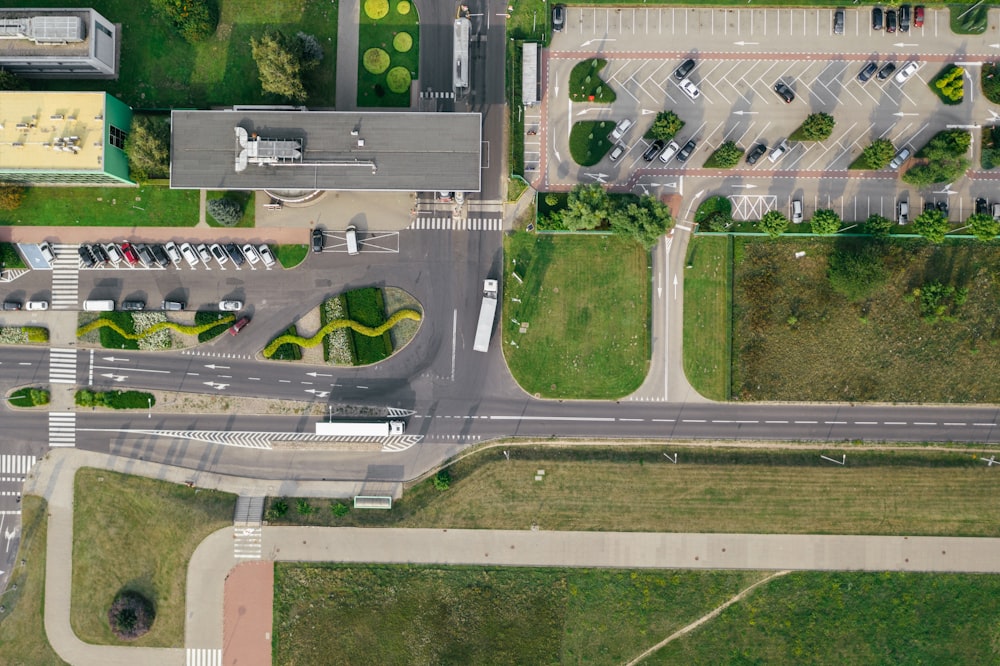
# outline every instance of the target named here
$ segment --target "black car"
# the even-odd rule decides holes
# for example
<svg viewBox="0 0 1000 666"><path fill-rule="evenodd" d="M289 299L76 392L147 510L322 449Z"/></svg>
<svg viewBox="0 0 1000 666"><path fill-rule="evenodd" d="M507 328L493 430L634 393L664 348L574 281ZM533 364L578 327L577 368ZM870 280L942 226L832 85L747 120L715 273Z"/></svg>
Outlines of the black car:
<svg viewBox="0 0 1000 666"><path fill-rule="evenodd" d="M89 268L95 266L96 260L87 245L82 245L78 248L78 252L80 259L85 267Z"/></svg>
<svg viewBox="0 0 1000 666"><path fill-rule="evenodd" d="M889 9L885 13L885 27L886 33L895 33L897 25L897 15L895 10Z"/></svg>
<svg viewBox="0 0 1000 666"><path fill-rule="evenodd" d="M242 266L245 262L245 256L237 245L233 243L228 243L223 246L225 250L236 266Z"/></svg>
<svg viewBox="0 0 1000 666"><path fill-rule="evenodd" d="M681 64L675 71L673 77L679 81L685 79L695 66L696 62L692 59L688 59Z"/></svg>
<svg viewBox="0 0 1000 666"><path fill-rule="evenodd" d="M896 65L890 61L882 67L879 71L877 77L880 80L886 80L890 76L891 76L896 69Z"/></svg>
<svg viewBox="0 0 1000 666"><path fill-rule="evenodd" d="M865 82L869 80L876 71L878 67L876 62L869 62L859 73L857 79L861 82Z"/></svg>
<svg viewBox="0 0 1000 666"><path fill-rule="evenodd" d="M883 30L883 10L877 6L872 9L872 30Z"/></svg>
<svg viewBox="0 0 1000 666"><path fill-rule="evenodd" d="M666 144L665 140L658 139L652 143L642 155L642 159L647 162L653 161L660 153L664 148Z"/></svg>
<svg viewBox="0 0 1000 666"><path fill-rule="evenodd" d="M150 246L152 252L156 263L162 267L166 267L170 265L171 261L163 245L159 244L155 244Z"/></svg>
<svg viewBox="0 0 1000 666"><path fill-rule="evenodd" d="M691 139L684 145L678 153L676 159L680 162L686 162L691 155L694 151L696 146L696 140Z"/></svg>
<svg viewBox="0 0 1000 666"><path fill-rule="evenodd" d="M948 204L946 200L941 200L936 203L937 209L947 217L949 211Z"/></svg>
<svg viewBox="0 0 1000 666"><path fill-rule="evenodd" d="M566 9L564 5L560 4L553 5L552 14L552 28L554 32L562 32L565 26L566 14Z"/></svg>
<svg viewBox="0 0 1000 666"><path fill-rule="evenodd" d="M751 151L749 151L746 157L746 163L752 165L756 163L766 152L767 148L766 144L761 143L756 145Z"/></svg>
<svg viewBox="0 0 1000 666"><path fill-rule="evenodd" d="M145 302L136 300L126 300L121 303L121 309L125 311L143 311L145 308Z"/></svg>
<svg viewBox="0 0 1000 666"><path fill-rule="evenodd" d="M910 27L911 9L909 5L904 4L899 7L899 32L908 32Z"/></svg>
<svg viewBox="0 0 1000 666"><path fill-rule="evenodd" d="M833 29L834 35L844 35L845 17L845 9L836 9L834 13Z"/></svg>
<svg viewBox="0 0 1000 666"><path fill-rule="evenodd" d="M923 205L923 212L926 212L931 211L936 209L935 203L932 201L925 201Z"/></svg>
<svg viewBox="0 0 1000 666"><path fill-rule="evenodd" d="M312 248L313 252L318 253L323 251L325 243L325 236L323 230L319 228L313 229L311 238L312 242Z"/></svg>
<svg viewBox="0 0 1000 666"><path fill-rule="evenodd" d="M103 247L99 244L91 244L89 248L91 252L98 261L102 263L107 263L110 259L108 254Z"/></svg>
<svg viewBox="0 0 1000 666"><path fill-rule="evenodd" d="M794 92L785 84L779 80L774 86L774 91L787 103L791 103L795 98Z"/></svg>
<svg viewBox="0 0 1000 666"><path fill-rule="evenodd" d="M984 198L980 197L975 200L975 210L976 214L988 214L989 210L988 201Z"/></svg>

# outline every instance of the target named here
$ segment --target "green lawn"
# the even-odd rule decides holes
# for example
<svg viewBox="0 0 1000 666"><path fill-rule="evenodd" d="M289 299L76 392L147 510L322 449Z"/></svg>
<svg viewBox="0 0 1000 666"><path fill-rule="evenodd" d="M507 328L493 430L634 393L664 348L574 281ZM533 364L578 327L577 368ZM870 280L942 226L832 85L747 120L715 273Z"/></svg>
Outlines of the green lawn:
<svg viewBox="0 0 1000 666"><path fill-rule="evenodd" d="M574 123L571 129L569 142L571 157L582 166L591 166L598 163L608 152L613 145L609 137L610 132L614 129L616 122L610 121L582 121Z"/></svg>
<svg viewBox="0 0 1000 666"><path fill-rule="evenodd" d="M509 665L566 663L621 664L764 576L752 571L715 572L623 570L409 567L276 563L275 573L273 663L277 666L303 664L472 664Z"/></svg>
<svg viewBox="0 0 1000 666"><path fill-rule="evenodd" d="M800 664L804 665L877 664L997 664L997 628L1000 624L1000 577L979 575L894 573L838 573L798 572L774 579L753 592L751 596L721 612L720 616L668 645L642 663L646 665L703 664Z"/></svg>
<svg viewBox="0 0 1000 666"><path fill-rule="evenodd" d="M222 198L229 198L239 203L242 208L243 214L240 220L232 227L241 228L253 228L255 225L255 205L254 192L250 191L210 191L206 193L207 200ZM212 215L206 212L206 221L209 226L219 228L226 228L215 220Z"/></svg>
<svg viewBox="0 0 1000 666"><path fill-rule="evenodd" d="M380 288L372 287L349 291L344 296L348 318L370 327L379 327L387 320L385 309L384 297ZM349 334L353 340L353 344L356 354L356 365L367 365L376 363L389 357L393 352L390 334L387 330L383 335L375 337L367 336L351 330Z"/></svg>
<svg viewBox="0 0 1000 666"><path fill-rule="evenodd" d="M823 400L967 403L1000 401L1000 356L996 355L1000 326L996 304L1000 298L1000 285L994 277L1000 260L1000 242L955 241L936 246L917 239L892 239L876 244L886 276L885 284L857 303L834 291L828 278L828 258L835 249L853 250L870 239L786 239L734 238L733 396L745 400ZM965 302L932 320L922 314L927 287L935 283L968 291ZM800 259L793 258L796 250L807 253Z"/></svg>
<svg viewBox="0 0 1000 666"><path fill-rule="evenodd" d="M285 245L279 245L274 248L277 261L286 269L290 269L302 263L308 255L309 251L309 246L304 244L287 244Z"/></svg>
<svg viewBox="0 0 1000 666"><path fill-rule="evenodd" d="M3 242L0 245L0 269L22 269L26 267L23 259L13 243Z"/></svg>
<svg viewBox="0 0 1000 666"><path fill-rule="evenodd" d="M2 597L2 604L7 607L0 620L0 663L10 666L66 666L49 645L45 634L43 612L44 581L46 557L46 503L44 499L33 495L26 495L22 498L20 519L21 527L20 541L16 560L17 564L12 572L8 586Z"/></svg>
<svg viewBox="0 0 1000 666"><path fill-rule="evenodd" d="M419 73L419 19L416 6L411 0L364 0L360 5L358 79L357 100L358 107L409 107L411 102L410 84L403 89L395 89L391 78L397 73L403 76L404 81L408 79L416 80ZM366 53L371 49L381 49L380 65L373 72L366 68ZM387 8L387 13L381 18L373 18L367 11L380 7ZM401 35L409 35L409 41Z"/></svg>
<svg viewBox="0 0 1000 666"><path fill-rule="evenodd" d="M13 211L0 211L0 225L39 226L92 226L125 227L161 226L172 227L192 227L197 224L199 215L199 193L193 190L173 190L161 185L147 185L140 187L81 187L77 188L49 187L28 187L20 207Z"/></svg>
<svg viewBox="0 0 1000 666"><path fill-rule="evenodd" d="M571 71L569 78L568 89L569 98L576 102L604 103L609 104L615 101L616 95L611 86L601 79L600 73L607 64L607 60L595 58L579 62Z"/></svg>
<svg viewBox="0 0 1000 666"><path fill-rule="evenodd" d="M990 6L983 3L963 4L949 3L951 31L957 34L981 34L986 30L988 23L988 13Z"/></svg>
<svg viewBox="0 0 1000 666"><path fill-rule="evenodd" d="M650 277L649 254L637 244L609 236L562 236L516 233L505 238L503 294L500 336L506 360L513 376L524 390L543 397L613 399L629 394L640 386L648 370L650 354ZM523 283L512 275L515 271Z"/></svg>
<svg viewBox="0 0 1000 666"><path fill-rule="evenodd" d="M684 369L688 380L699 393L713 400L725 400L729 399L730 367L731 256L730 252L731 238L727 236L694 236L689 247L686 269L684 275L684 308L683 351Z"/></svg>
<svg viewBox="0 0 1000 666"><path fill-rule="evenodd" d="M145 3L137 4L131 0L41 0L32 7L92 7L111 21L122 24L120 78L116 81L68 79L53 81L33 80L32 89L71 90L106 90L136 108L203 107L242 104L286 103L280 96L262 93L256 65L251 56L250 39L277 28L289 36L301 31L315 36L324 49L324 60L304 77L305 86L310 95L307 103L313 107L333 107L335 103L335 77L338 7L327 0L285 0L281 2L261 2L257 0L219 0L216 4L220 17L218 28L213 36L195 45L188 44Z"/></svg>
<svg viewBox="0 0 1000 666"><path fill-rule="evenodd" d="M234 495L101 470L81 469L75 478L73 569L71 624L77 636L83 641L98 644L123 644L109 631L107 610L117 592L123 589L136 590L152 600L156 608L156 620L150 633L128 644L149 647L184 647L184 635L186 575L188 561L195 549L206 536L232 522L235 503Z"/></svg>

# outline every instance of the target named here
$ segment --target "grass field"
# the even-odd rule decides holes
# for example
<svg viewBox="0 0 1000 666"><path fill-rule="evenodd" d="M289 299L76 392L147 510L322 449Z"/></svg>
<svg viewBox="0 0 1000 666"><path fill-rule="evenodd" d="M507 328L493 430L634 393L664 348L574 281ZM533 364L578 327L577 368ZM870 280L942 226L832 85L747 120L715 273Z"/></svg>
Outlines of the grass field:
<svg viewBox="0 0 1000 666"><path fill-rule="evenodd" d="M591 166L598 163L608 152L613 144L609 137L610 132L614 129L616 122L609 120L607 121L581 121L574 123L571 129L569 141L571 156L573 160L582 166Z"/></svg>
<svg viewBox="0 0 1000 666"><path fill-rule="evenodd" d="M0 211L0 225L39 226L92 226L125 227L161 226L172 227L192 227L197 224L199 213L198 192L193 190L172 190L165 186L148 185L140 187L87 187L73 188L51 187L26 187L24 200L19 208L13 211Z"/></svg>
<svg viewBox="0 0 1000 666"><path fill-rule="evenodd" d="M295 267L304 261L309 252L309 246L302 244L287 244L285 245L279 245L274 248L276 258L283 268L288 269Z"/></svg>
<svg viewBox="0 0 1000 666"><path fill-rule="evenodd" d="M93 469L80 469L75 478L73 567L71 623L77 636L83 641L98 644L123 644L109 631L107 611L116 593L123 589L140 591L156 606L156 618L150 633L128 644L149 647L184 647L186 568L192 553L206 536L224 526L231 525L235 503L234 495Z"/></svg>
<svg viewBox="0 0 1000 666"><path fill-rule="evenodd" d="M18 564L12 572L9 585L0 602L7 608L0 621L0 662L8 666L65 666L63 662L48 644L44 628L43 603L46 554L46 501L38 496L24 495L21 505L21 538L16 561L25 565Z"/></svg>
<svg viewBox="0 0 1000 666"><path fill-rule="evenodd" d="M131 0L41 0L32 7L92 7L113 23L122 23L120 66L118 81L68 79L54 81L34 80L32 89L71 90L106 90L135 108L202 108L240 104L286 103L279 96L262 93L257 66L251 57L250 38L277 29L290 36L302 31L315 36L324 50L323 61L303 77L310 107L333 107L335 103L335 80L338 18L337 5L326 0L287 0L279 3L254 0L219 0L216 4L220 17L217 30L212 37L193 45L186 42L146 3L136 3Z"/></svg>
<svg viewBox="0 0 1000 666"><path fill-rule="evenodd" d="M649 255L639 245L609 236L557 236L516 233L505 238L505 272L501 322L503 351L512 374L526 392L549 398L618 398L639 388L647 373L650 355L650 302ZM511 276L515 271L524 283ZM524 324L528 327L524 334L519 331Z"/></svg>
<svg viewBox="0 0 1000 666"><path fill-rule="evenodd" d="M570 99L576 102L604 103L609 104L615 101L616 95L612 87L601 78L600 73L607 64L607 60L596 58L578 62L570 72L568 87Z"/></svg>
<svg viewBox="0 0 1000 666"><path fill-rule="evenodd" d="M927 402L997 402L1000 398L1000 357L995 353L1000 336L1000 315L996 307L1000 292L995 268L1000 262L1000 244L969 241L932 245L915 239L900 239L880 244L887 280L862 301L852 302L833 290L827 277L829 255L836 249L850 250L873 241L845 239L787 239L775 241L736 237L734 265L733 397L746 400L823 400ZM965 302L932 321L921 312L933 283L968 290ZM794 259L795 251L805 251L805 258Z"/></svg>
<svg viewBox="0 0 1000 666"><path fill-rule="evenodd" d="M0 270L5 269L24 269L26 266L20 254L13 243L3 242L0 245Z"/></svg>
<svg viewBox="0 0 1000 666"><path fill-rule="evenodd" d="M621 664L764 576L756 572L629 571L537 569L494 569L329 565L278 563L275 568L273 663L277 666L303 664L536 664L569 663Z"/></svg>
<svg viewBox="0 0 1000 666"><path fill-rule="evenodd" d="M387 511L353 511L338 518L324 504L308 519L290 515L281 521L291 524L499 529L591 530L675 532L729 532L979 536L1000 537L1000 525L981 517L997 508L1000 477L969 452L891 451L859 451L847 446L821 451L832 457L847 453L848 467L836 467L820 459L820 451L707 449L678 446L638 448L520 447L509 449L511 460L507 462L499 449L487 450L451 465L451 486L446 492L436 490L430 480L414 485ZM674 466L661 453L678 453L680 463ZM544 481L533 480L538 469L545 469Z"/></svg>
<svg viewBox="0 0 1000 666"><path fill-rule="evenodd" d="M409 0L386 0L389 12L382 18L375 20L366 13L367 2L360 3L360 8L357 102L358 107L409 107L411 102L410 84L401 91L393 91L389 78L394 69L399 68L413 80L417 79L419 63L419 20L416 4ZM365 68L365 52L373 48L381 49L389 57L384 71L374 73ZM409 34L411 40L401 43L399 36L403 33ZM379 2L372 2L372 6L378 6Z"/></svg>
<svg viewBox="0 0 1000 666"><path fill-rule="evenodd" d="M1000 624L1000 577L981 575L890 573L838 573L796 572L770 581L702 627L673 642L641 663L645 665L676 664L996 664L998 651L997 628Z"/></svg>
<svg viewBox="0 0 1000 666"><path fill-rule="evenodd" d="M702 395L713 400L725 400L729 399L730 373L730 350L729 341L731 300L730 279L731 271L730 236L697 236L692 239L688 252L687 267L684 276L684 308L683 353L685 375L693 387Z"/></svg>

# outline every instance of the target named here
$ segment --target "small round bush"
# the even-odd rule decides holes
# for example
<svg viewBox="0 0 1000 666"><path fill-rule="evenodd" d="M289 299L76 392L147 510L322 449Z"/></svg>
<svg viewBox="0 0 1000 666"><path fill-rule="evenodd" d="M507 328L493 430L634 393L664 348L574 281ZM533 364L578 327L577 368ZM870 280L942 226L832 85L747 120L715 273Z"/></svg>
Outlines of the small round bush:
<svg viewBox="0 0 1000 666"><path fill-rule="evenodd" d="M366 70L373 74L380 74L386 71L390 63L390 57L387 52L379 48L371 48L366 50L363 56L363 64Z"/></svg>
<svg viewBox="0 0 1000 666"><path fill-rule="evenodd" d="M150 629L155 619L155 611L152 603L140 593L133 591L124 591L117 594L108 612L108 619L111 630L121 640L133 640L147 633Z"/></svg>
<svg viewBox="0 0 1000 666"><path fill-rule="evenodd" d="M364 11L369 18L373 20L378 20L386 16L389 11L389 4L388 0L365 0L364 7Z"/></svg>
<svg viewBox="0 0 1000 666"><path fill-rule="evenodd" d="M408 15L411 9L411 4L406 0L401 0L396 7L396 11L401 15Z"/></svg>
<svg viewBox="0 0 1000 666"><path fill-rule="evenodd" d="M393 39L393 47L397 52L404 53L409 51L412 47L412 38L408 32L398 32Z"/></svg>
<svg viewBox="0 0 1000 666"><path fill-rule="evenodd" d="M411 77L409 70L404 67L393 67L387 74L387 85L390 91L397 93L405 93L410 89Z"/></svg>

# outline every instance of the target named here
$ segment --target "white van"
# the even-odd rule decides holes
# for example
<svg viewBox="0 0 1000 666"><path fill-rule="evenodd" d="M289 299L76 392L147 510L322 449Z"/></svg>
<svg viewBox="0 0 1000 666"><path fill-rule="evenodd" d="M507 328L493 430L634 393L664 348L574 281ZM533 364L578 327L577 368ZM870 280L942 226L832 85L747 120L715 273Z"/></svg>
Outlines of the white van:
<svg viewBox="0 0 1000 666"><path fill-rule="evenodd" d="M85 311L113 311L115 308L115 300L85 300L83 306Z"/></svg>
<svg viewBox="0 0 1000 666"><path fill-rule="evenodd" d="M354 225L349 225L346 230L346 235L347 253L350 255L355 255L359 253L359 250L357 241L356 226Z"/></svg>

